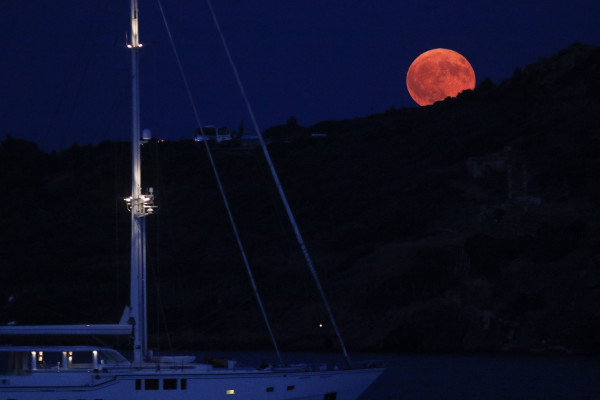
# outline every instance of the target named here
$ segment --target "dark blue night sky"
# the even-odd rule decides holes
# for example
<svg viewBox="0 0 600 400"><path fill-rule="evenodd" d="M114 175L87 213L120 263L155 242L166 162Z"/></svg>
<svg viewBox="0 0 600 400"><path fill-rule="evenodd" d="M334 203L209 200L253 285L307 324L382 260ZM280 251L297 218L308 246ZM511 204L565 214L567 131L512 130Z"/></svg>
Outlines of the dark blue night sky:
<svg viewBox="0 0 600 400"><path fill-rule="evenodd" d="M478 83L489 76L496 84L512 75L514 69L551 55L577 41L600 46L600 2L596 0L535 1L519 0L491 1L306 0L212 0L261 129L285 122L292 115L304 126L327 120L334 120L364 116L391 108L416 107L405 87L405 74L412 60L422 52L437 47L450 48L464 55L474 67ZM74 143L87 144L107 140L130 140L130 56L125 46L125 35L129 28L129 2L125 0L55 0L51 1L4 0L0 14L0 94L0 133L36 141L44 149L61 149ZM249 119L204 0L162 0L204 125L226 125L235 130L243 119L247 131L251 131ZM155 1L140 0L141 41L146 45L141 55L142 96L142 125L164 139L192 138L196 126Z"/></svg>

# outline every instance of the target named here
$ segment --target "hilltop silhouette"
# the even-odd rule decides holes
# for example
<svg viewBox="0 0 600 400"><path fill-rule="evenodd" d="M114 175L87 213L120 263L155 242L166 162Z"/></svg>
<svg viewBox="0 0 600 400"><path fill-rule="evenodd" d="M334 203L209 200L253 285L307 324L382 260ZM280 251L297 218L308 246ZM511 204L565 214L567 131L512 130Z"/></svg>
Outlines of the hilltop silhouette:
<svg viewBox="0 0 600 400"><path fill-rule="evenodd" d="M285 124L265 130L272 156L347 343L353 349L389 351L474 351L599 352L600 252L599 186L600 166L600 47L576 43L557 54L516 70L513 76L497 84L485 79L476 89L425 107L389 110L363 118L322 122L306 128L292 116ZM5 274L0 286L0 322L37 323L117 322L127 301L129 218L122 197L128 196L130 167L128 143L104 142L96 146L78 145L52 153L43 152L33 143L8 136L0 143L0 186L2 190L0 246ZM154 186L161 210L148 219L150 299L150 326L154 347L268 347L269 342L202 144L184 140L144 145L144 186ZM216 147L215 157L276 335L284 349L335 349L334 336L283 211L259 149L242 152Z"/></svg>

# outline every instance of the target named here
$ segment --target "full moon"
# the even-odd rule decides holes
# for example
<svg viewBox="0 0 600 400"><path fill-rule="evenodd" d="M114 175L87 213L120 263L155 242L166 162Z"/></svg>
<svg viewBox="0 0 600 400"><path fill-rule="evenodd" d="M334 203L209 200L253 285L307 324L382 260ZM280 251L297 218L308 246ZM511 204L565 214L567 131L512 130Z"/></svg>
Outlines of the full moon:
<svg viewBox="0 0 600 400"><path fill-rule="evenodd" d="M473 68L464 56L452 50L439 48L424 52L413 61L408 70L406 80L407 88L413 100L421 106L428 105L443 100L447 97L454 97L464 90L475 88L475 74Z"/></svg>

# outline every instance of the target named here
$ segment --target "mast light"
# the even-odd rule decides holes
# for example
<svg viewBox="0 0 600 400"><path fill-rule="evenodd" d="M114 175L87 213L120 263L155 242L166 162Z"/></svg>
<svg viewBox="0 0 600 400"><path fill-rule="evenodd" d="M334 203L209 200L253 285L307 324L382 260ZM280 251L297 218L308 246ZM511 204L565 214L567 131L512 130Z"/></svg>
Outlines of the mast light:
<svg viewBox="0 0 600 400"><path fill-rule="evenodd" d="M139 198L132 198L132 196L127 197L123 199L126 203L128 211L132 211L132 208L135 208L135 212L138 217L143 217L148 215L153 214L158 210L158 206L154 204L154 191L152 187L147 188L149 193L141 194Z"/></svg>

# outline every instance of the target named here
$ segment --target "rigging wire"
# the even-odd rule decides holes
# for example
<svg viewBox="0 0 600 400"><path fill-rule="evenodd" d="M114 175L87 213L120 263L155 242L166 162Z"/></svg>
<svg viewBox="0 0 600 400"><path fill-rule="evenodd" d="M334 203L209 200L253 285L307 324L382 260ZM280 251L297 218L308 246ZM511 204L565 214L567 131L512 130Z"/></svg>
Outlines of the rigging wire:
<svg viewBox="0 0 600 400"><path fill-rule="evenodd" d="M265 156L289 219L306 262L313 277L322 299L339 342L349 366L351 366L351 361L330 307L308 251L297 224L273 164L269 153L256 120L255 116L241 80L238 71L231 54L210 0L205 0L210 10L212 18L218 32L229 62L240 90L250 116L252 122Z"/></svg>
<svg viewBox="0 0 600 400"><path fill-rule="evenodd" d="M195 103L181 61L162 6L161 0L157 0L158 6L170 41L171 47L175 56L180 74L184 84L189 101L193 111L196 123L201 132L210 163L212 167L227 213L231 223L238 246L240 249L245 266L250 278L254 293L258 302L277 355L279 363L283 364L282 358L268 319L253 276L233 215L212 155L210 148L206 139Z"/></svg>

